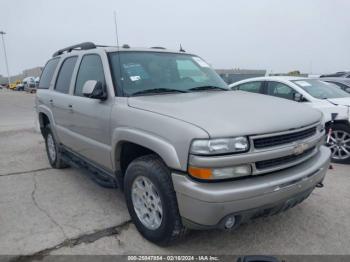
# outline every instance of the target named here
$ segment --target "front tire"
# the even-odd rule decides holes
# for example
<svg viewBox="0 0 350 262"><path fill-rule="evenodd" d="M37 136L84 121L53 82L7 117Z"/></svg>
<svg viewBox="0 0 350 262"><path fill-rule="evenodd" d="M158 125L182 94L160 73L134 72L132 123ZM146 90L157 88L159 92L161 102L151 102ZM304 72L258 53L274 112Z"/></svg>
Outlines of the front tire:
<svg viewBox="0 0 350 262"><path fill-rule="evenodd" d="M136 159L129 165L126 171L124 182L124 187L127 206L133 222L138 230L146 239L159 245L167 245L183 236L186 231L182 224L178 209L177 201L171 178L170 170L157 155L147 155Z"/></svg>
<svg viewBox="0 0 350 262"><path fill-rule="evenodd" d="M68 167L68 164L64 162L62 158L62 154L53 134L50 126L49 124L45 127L44 134L45 142L48 159L51 166L52 167L56 169L60 169Z"/></svg>
<svg viewBox="0 0 350 262"><path fill-rule="evenodd" d="M332 154L331 157L333 162L338 163L349 163L350 161L350 126L346 124L340 123L335 123L332 127L332 131L330 139L328 144L327 145L331 150Z"/></svg>

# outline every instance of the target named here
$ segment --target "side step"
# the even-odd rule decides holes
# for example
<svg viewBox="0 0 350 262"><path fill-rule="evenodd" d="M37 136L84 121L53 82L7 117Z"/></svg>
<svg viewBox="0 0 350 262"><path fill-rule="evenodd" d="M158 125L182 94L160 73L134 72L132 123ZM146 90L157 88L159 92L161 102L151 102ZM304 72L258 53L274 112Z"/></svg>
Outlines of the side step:
<svg viewBox="0 0 350 262"><path fill-rule="evenodd" d="M84 160L80 157L73 153L65 149L62 149L62 159L70 165L78 168L82 168L86 170L86 174L96 183L101 186L107 188L118 188L117 183L115 176L104 170L91 164Z"/></svg>

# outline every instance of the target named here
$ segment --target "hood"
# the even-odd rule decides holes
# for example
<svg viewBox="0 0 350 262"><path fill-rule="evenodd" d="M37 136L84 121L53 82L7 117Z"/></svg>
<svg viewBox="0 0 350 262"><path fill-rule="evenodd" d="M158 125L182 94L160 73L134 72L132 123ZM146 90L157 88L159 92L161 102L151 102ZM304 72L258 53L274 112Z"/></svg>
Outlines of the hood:
<svg viewBox="0 0 350 262"><path fill-rule="evenodd" d="M338 98L326 99L328 100L335 104L340 105L346 106L350 106L350 97L344 97L342 98Z"/></svg>
<svg viewBox="0 0 350 262"><path fill-rule="evenodd" d="M131 107L164 115L190 123L206 130L210 137L225 137L243 135L249 135L269 133L293 129L309 125L318 121L321 119L321 113L318 111L302 104L287 100L263 95L239 91L212 91L210 92L198 92L179 94L170 94L147 96L132 97L128 98L128 105Z"/></svg>

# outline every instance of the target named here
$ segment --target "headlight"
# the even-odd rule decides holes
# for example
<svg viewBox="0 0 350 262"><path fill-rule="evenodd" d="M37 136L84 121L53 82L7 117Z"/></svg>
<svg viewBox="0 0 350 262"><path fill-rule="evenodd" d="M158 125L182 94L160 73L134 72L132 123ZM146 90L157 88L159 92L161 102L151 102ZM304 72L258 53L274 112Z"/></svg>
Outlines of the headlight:
<svg viewBox="0 0 350 262"><path fill-rule="evenodd" d="M190 154L201 155L215 155L231 153L248 151L249 147L249 143L247 137L237 137L233 138L208 139L199 139L193 141L190 150Z"/></svg>
<svg viewBox="0 0 350 262"><path fill-rule="evenodd" d="M320 122L317 126L317 130L322 133L323 132L325 131L325 118L323 114L322 113L322 117Z"/></svg>
<svg viewBox="0 0 350 262"><path fill-rule="evenodd" d="M252 174L252 170L250 165L246 164L247 165L239 165L230 167L220 168L205 168L189 167L188 171L191 176L199 179L206 180L217 180L224 179L237 178L251 175Z"/></svg>

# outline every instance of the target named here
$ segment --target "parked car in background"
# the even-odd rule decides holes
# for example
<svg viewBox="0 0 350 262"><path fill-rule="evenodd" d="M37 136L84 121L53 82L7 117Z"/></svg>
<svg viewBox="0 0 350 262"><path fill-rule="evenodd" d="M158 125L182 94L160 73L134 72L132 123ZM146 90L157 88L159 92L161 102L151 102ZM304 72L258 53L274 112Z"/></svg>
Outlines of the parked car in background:
<svg viewBox="0 0 350 262"><path fill-rule="evenodd" d="M325 74L320 76L321 78L326 77L339 77L346 78L350 78L350 71L340 71L342 72L338 72L331 74Z"/></svg>
<svg viewBox="0 0 350 262"><path fill-rule="evenodd" d="M332 78L323 78L320 80L331 83L336 85L348 93L350 93L350 78L330 77Z"/></svg>
<svg viewBox="0 0 350 262"><path fill-rule="evenodd" d="M36 91L36 86L35 77L28 77L23 79L24 90L31 93Z"/></svg>
<svg viewBox="0 0 350 262"><path fill-rule="evenodd" d="M141 234L147 239L158 244L168 244L183 235L186 227L196 229L232 229L254 218L271 215L284 211L298 204L308 197L317 185L321 186L329 166L330 150L323 145L325 132L321 112L293 102L244 92L231 92L226 84L204 60L194 54L157 48L99 47L92 43L83 43L57 51L47 63L42 74L36 98L36 108L41 131L45 141L48 159L53 168L62 168L72 163L92 171L91 175L100 185L123 188L128 209L133 222Z"/></svg>
<svg viewBox="0 0 350 262"><path fill-rule="evenodd" d="M10 83L9 89L10 88L11 90L15 90L18 84L21 84L21 80L17 80L14 82Z"/></svg>
<svg viewBox="0 0 350 262"><path fill-rule="evenodd" d="M342 90L337 86L331 83L326 83L319 79L315 79L296 77L262 77L244 80L230 85L232 90L239 90L273 96L304 103L305 104L318 109L323 112L327 132L332 127L328 145L332 152L332 159L337 162L349 162L350 158L350 125L349 121L350 117L349 109L350 105L350 94ZM334 124L332 121L332 113L335 117Z"/></svg>
<svg viewBox="0 0 350 262"><path fill-rule="evenodd" d="M24 91L24 85L22 81L21 83L17 84L15 90L18 91Z"/></svg>
<svg viewBox="0 0 350 262"><path fill-rule="evenodd" d="M36 88L38 88L40 80L40 77L36 77L35 80L35 84Z"/></svg>

